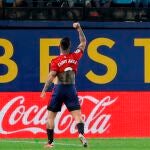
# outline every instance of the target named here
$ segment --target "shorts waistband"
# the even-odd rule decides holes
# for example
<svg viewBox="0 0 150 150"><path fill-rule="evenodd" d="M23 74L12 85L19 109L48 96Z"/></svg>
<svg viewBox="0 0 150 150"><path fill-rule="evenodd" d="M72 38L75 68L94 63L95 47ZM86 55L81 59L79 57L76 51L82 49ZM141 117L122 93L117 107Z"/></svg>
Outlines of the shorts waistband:
<svg viewBox="0 0 150 150"><path fill-rule="evenodd" d="M54 84L54 86L75 86L75 84Z"/></svg>

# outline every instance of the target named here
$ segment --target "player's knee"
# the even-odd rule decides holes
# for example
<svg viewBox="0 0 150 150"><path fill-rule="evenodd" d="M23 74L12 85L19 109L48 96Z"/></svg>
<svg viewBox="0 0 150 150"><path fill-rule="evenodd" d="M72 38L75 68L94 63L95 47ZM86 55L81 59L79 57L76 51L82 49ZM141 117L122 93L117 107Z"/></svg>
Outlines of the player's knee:
<svg viewBox="0 0 150 150"><path fill-rule="evenodd" d="M76 122L76 123L80 123L83 122L83 121L80 115L76 115L74 118Z"/></svg>

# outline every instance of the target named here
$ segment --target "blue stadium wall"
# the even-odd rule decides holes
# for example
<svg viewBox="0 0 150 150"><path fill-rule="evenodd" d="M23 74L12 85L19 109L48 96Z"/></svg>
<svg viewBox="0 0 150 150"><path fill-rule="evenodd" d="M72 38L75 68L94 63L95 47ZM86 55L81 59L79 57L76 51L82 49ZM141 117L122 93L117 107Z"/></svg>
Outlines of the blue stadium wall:
<svg viewBox="0 0 150 150"><path fill-rule="evenodd" d="M90 22L81 22L87 39L87 46L84 55L79 64L79 69L76 81L78 91L93 91L97 90L106 91L125 91L146 90L150 89L150 28L150 23L138 23L134 22L130 23L124 22L117 23L113 22L104 23ZM65 36L71 37L72 42L71 52L75 50L79 43L78 34L75 29L72 28L72 22L37 22L27 21L29 22L21 21L7 21L3 22L0 22L0 84L0 91L39 91L41 90L49 69L49 63L54 56L59 55L59 40Z"/></svg>

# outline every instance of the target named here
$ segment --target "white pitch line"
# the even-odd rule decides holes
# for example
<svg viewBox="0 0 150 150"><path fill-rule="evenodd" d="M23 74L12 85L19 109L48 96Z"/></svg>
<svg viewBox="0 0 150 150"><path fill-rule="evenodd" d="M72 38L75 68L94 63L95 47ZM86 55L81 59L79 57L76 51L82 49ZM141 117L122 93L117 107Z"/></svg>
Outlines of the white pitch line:
<svg viewBox="0 0 150 150"><path fill-rule="evenodd" d="M20 140L22 141L12 140L13 141L9 140L0 140L2 142L15 143L27 143L34 144L38 143L43 144L47 144L44 142L36 141L32 141ZM60 143L54 142L54 144L59 145L69 146L82 147L81 145L74 144L70 144Z"/></svg>

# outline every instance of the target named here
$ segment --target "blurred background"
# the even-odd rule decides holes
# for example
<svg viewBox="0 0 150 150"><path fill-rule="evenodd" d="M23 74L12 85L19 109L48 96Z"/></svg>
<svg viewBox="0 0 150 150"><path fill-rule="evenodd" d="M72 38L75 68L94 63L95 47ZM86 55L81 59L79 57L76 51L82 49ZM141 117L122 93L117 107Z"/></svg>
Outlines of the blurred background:
<svg viewBox="0 0 150 150"><path fill-rule="evenodd" d="M17 19L24 20L74 20L74 21L78 20L82 20L107 21L149 21L150 19L150 0L0 0L0 19L3 20L11 19L13 20Z"/></svg>

